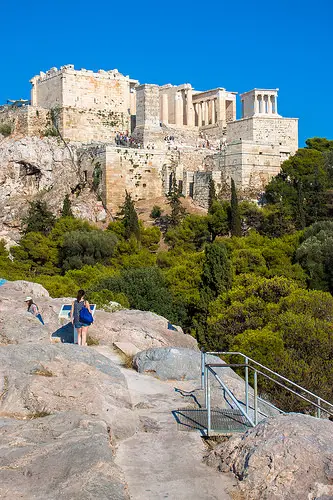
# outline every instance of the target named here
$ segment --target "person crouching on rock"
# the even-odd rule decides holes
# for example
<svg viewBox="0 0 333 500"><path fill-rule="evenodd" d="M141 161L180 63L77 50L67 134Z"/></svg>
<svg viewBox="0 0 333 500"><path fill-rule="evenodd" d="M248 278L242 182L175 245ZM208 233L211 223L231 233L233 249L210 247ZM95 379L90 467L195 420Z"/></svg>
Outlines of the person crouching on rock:
<svg viewBox="0 0 333 500"><path fill-rule="evenodd" d="M86 308L91 315L90 305L88 301L84 299L85 293L81 288L78 292L76 301L75 299L72 304L70 317L73 325L76 328L78 336L78 345L87 346L87 336L88 328L91 323L83 322L81 317L83 308Z"/></svg>
<svg viewBox="0 0 333 500"><path fill-rule="evenodd" d="M40 313L39 312L38 307L33 301L32 297L28 296L29 297L26 297L25 301L27 305L27 311L32 314L44 325L44 322Z"/></svg>

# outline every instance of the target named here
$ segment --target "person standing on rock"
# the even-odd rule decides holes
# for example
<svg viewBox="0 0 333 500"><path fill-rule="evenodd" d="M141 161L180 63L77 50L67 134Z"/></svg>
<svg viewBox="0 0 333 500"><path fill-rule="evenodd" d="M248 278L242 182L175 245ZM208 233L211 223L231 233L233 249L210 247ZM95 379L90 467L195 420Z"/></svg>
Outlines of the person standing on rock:
<svg viewBox="0 0 333 500"><path fill-rule="evenodd" d="M73 301L71 309L70 317L73 325L76 328L78 336L78 345L87 346L87 336L88 328L91 323L87 323L82 321L80 314L85 307L91 315L90 305L88 301L84 299L85 294L84 290L80 289L77 295L77 299Z"/></svg>
<svg viewBox="0 0 333 500"><path fill-rule="evenodd" d="M44 322L40 313L39 312L38 307L33 301L32 297L28 296L27 296L25 300L26 303L28 308L27 309L28 312L32 314L44 325Z"/></svg>

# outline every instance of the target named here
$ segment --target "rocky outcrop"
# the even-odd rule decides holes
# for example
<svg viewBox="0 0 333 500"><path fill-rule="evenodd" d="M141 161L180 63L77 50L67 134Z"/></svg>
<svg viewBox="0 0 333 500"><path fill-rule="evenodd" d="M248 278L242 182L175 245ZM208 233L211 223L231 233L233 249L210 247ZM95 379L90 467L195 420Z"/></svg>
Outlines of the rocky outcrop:
<svg viewBox="0 0 333 500"><path fill-rule="evenodd" d="M318 419L310 416L297 414L289 414L267 419L245 434L218 445L207 457L207 463L223 471L231 470L240 481L239 485L247 500L327 500L333 498L333 443L332 439L333 423L328 420Z"/></svg>
<svg viewBox="0 0 333 500"><path fill-rule="evenodd" d="M170 329L170 324L167 319L151 312L124 309L111 314L103 311L98 311L98 319L93 327L91 327L91 334L98 339L101 344L112 344L115 342L129 342L133 344L140 350L142 350L153 347L164 347L171 346L188 347L193 349L197 349L197 341L190 335L184 334L181 329L177 330Z"/></svg>
<svg viewBox="0 0 333 500"><path fill-rule="evenodd" d="M17 140L9 138L0 138L0 238L9 236L14 240L19 238L18 230L21 226L21 220L27 211L28 202L38 197L46 201L53 212L58 215L61 211L64 198L66 194L71 195L74 214L91 221L98 221L106 218L106 214L101 205L86 179L92 177L92 172L88 172L89 166L81 166L77 156L78 144L67 147L57 138L48 138L26 137ZM90 169L94 168L90 164Z"/></svg>
<svg viewBox="0 0 333 500"><path fill-rule="evenodd" d="M50 338L73 342L73 327L67 320L62 325L58 319L60 309L63 304L71 304L73 298L60 298L54 299L50 298L48 292L41 285L24 281L7 282L0 287L0 344L31 343L49 343ZM89 328L89 333L98 343L111 346L116 342L129 342L136 346L140 351L151 347L174 346L197 348L197 342L192 336L184 334L181 329L177 331L168 329L169 323L167 319L150 312L130 310L123 310L112 313L97 311L94 324ZM27 295L32 296L38 305L44 320L45 327L27 311L24 300Z"/></svg>
<svg viewBox="0 0 333 500"><path fill-rule="evenodd" d="M125 380L119 369L112 364L103 356L91 349L70 345L25 345L11 345L0 347L0 416L5 416L19 418L34 418L41 414L51 414L68 410L69 408L90 416L98 416L110 425L113 434L118 440L127 437L135 431L135 423L131 408L131 404Z"/></svg>
<svg viewBox="0 0 333 500"><path fill-rule="evenodd" d="M1 438L0 451L0 498L30 500L52 500L56 499L69 500L77 499L84 500L100 499L98 500L129 500L127 489L122 472L114 461L114 451L107 424L96 417L88 417L73 411L68 411L27 421L0 418L0 434Z"/></svg>
<svg viewBox="0 0 333 500"><path fill-rule="evenodd" d="M140 373L148 373L153 375L162 380L200 380L201 372L201 352L188 348L166 347L164 348L151 348L136 354L133 360L133 367ZM215 356L207 356L207 362L222 363L221 359ZM227 368L229 376L237 376L231 369Z"/></svg>

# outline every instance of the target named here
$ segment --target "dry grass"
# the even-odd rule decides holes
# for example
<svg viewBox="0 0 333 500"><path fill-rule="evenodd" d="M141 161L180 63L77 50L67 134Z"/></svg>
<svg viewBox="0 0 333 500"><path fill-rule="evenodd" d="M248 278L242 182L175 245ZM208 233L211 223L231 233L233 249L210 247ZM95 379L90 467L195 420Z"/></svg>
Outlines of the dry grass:
<svg viewBox="0 0 333 500"><path fill-rule="evenodd" d="M87 345L90 346L99 345L99 340L93 337L88 334L87 337Z"/></svg>
<svg viewBox="0 0 333 500"><path fill-rule="evenodd" d="M122 363L122 366L128 368L132 369L133 367L133 363L134 355L128 355L124 353L121 351L119 351L119 355Z"/></svg>
<svg viewBox="0 0 333 500"><path fill-rule="evenodd" d="M33 412L28 414L27 417L29 419L33 419L42 418L50 415L52 413L50 412L44 408L45 409L39 410L37 410Z"/></svg>
<svg viewBox="0 0 333 500"><path fill-rule="evenodd" d="M54 375L52 372L43 366L40 367L42 368L37 368L32 371L31 373L32 375L36 375L48 377L53 377Z"/></svg>

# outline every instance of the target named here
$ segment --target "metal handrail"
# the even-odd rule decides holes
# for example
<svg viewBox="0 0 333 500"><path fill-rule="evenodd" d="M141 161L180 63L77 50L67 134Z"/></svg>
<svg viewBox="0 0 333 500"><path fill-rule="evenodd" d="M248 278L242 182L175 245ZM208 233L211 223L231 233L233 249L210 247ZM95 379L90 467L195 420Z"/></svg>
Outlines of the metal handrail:
<svg viewBox="0 0 333 500"><path fill-rule="evenodd" d="M209 435L211 431L211 417L210 394L210 388L208 378L208 370L213 374L224 390L229 396L243 415L248 421L253 428L255 424L249 416L243 409L235 397L232 393L220 378L210 365L205 365L205 369L207 370L206 381L207 379L206 390L206 406L208 415L207 416L207 434Z"/></svg>
<svg viewBox="0 0 333 500"><path fill-rule="evenodd" d="M204 352L202 349L201 356L201 369L202 389L206 386L205 376L206 356L207 354L212 355L241 355L245 360L245 364L241 365L215 365L221 367L235 367L240 366L245 367L245 397L246 411L248 414L249 408L249 392L248 369L253 369L256 377L258 373L264 376L273 382L306 401L316 408L317 408L317 417L320 418L322 410L333 417L333 405L329 402L317 395L300 386L292 381L265 366L240 352ZM296 391L286 386L277 380L249 365L249 362L253 363L258 366L264 369L275 376L299 389L317 400L317 402L312 401ZM273 407L282 413L284 412L270 403L265 401L265 403ZM323 404L328 405L330 410L322 407ZM213 366L215 364L209 364Z"/></svg>

